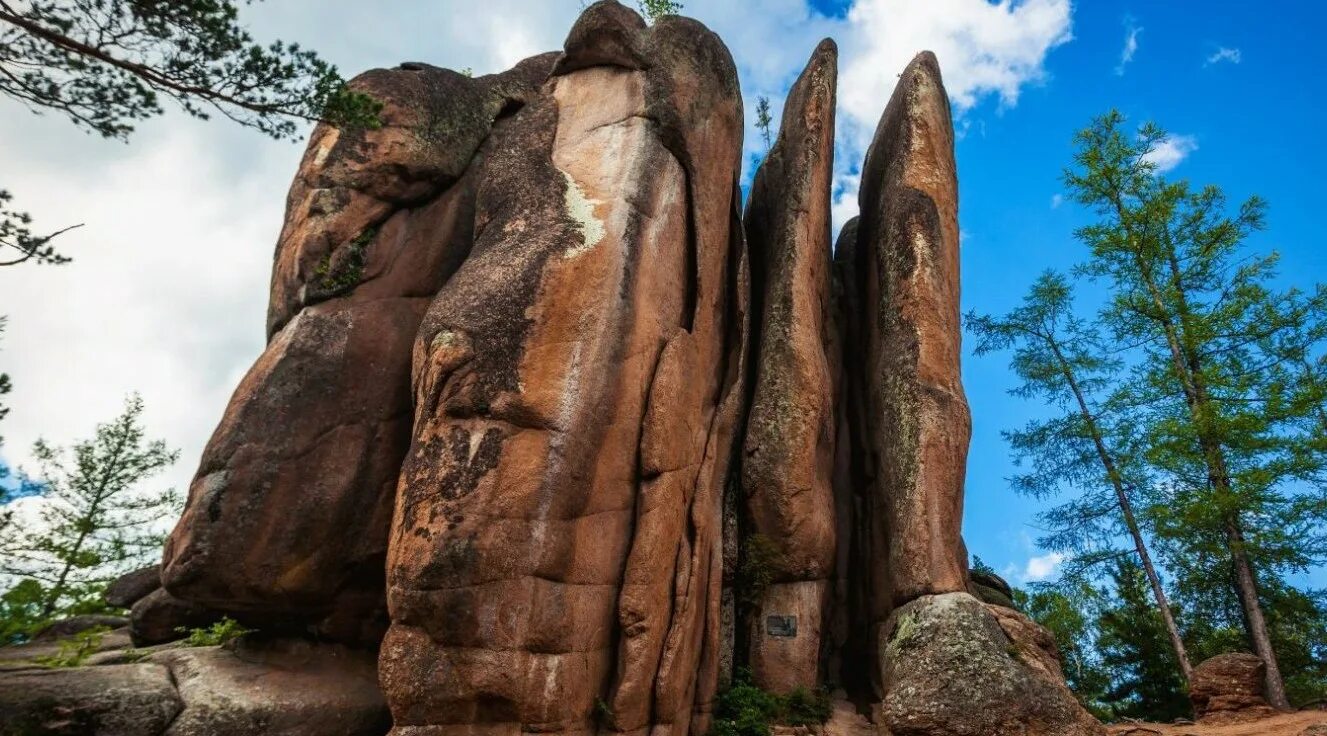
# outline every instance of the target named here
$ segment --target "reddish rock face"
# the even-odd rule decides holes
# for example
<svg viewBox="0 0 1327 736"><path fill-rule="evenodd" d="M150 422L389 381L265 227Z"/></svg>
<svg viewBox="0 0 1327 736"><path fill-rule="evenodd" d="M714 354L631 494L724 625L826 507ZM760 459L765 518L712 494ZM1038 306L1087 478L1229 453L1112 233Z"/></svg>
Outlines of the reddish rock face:
<svg viewBox="0 0 1327 736"><path fill-rule="evenodd" d="M863 320L857 333L867 410L868 445L876 456L874 508L885 528L874 530L873 551L884 572L875 574L874 613L877 620L892 608L923 595L966 590L966 568L961 537L963 486L971 421L960 378L959 269L956 172L949 107L935 57L928 52L918 55L901 76L878 127L863 169L854 277L859 287L856 315Z"/></svg>
<svg viewBox="0 0 1327 736"><path fill-rule="evenodd" d="M322 633L343 640L376 641L384 629L383 569L395 484L412 429L410 357L415 334L432 296L470 251L476 165L499 111L532 92L553 61L552 55L527 61L508 74L474 79L420 64L366 73L353 83L384 103L380 129L356 132L317 127L288 199L286 222L277 249L269 314L270 343L238 388L204 453L185 511L165 548L162 581L175 597L253 622L289 625L319 621Z"/></svg>
<svg viewBox="0 0 1327 736"><path fill-rule="evenodd" d="M703 732L717 677L722 493L736 438L745 314L742 241L732 221L741 138L741 111L732 62L719 40L694 21L670 17L647 29L638 16L612 2L589 8L568 37L567 50L540 96L515 113L497 135L480 176L472 254L435 298L417 336L413 362L415 429L402 472L388 560L388 593L392 625L382 646L380 673L399 736L501 731Z"/></svg>
<svg viewBox="0 0 1327 736"><path fill-rule="evenodd" d="M1098 733L1064 687L1049 637L1011 608L986 608L970 595L960 528L969 416L959 379L957 188L949 107L934 57L920 54L902 75L862 167L861 209L829 251L836 51L832 40L819 45L786 102L779 138L755 176L744 224L740 216L741 97L732 60L720 40L697 22L668 15L649 28L634 11L610 0L588 7L558 53L532 58L503 74L475 79L418 63L367 73L353 83L384 103L382 128L356 132L317 127L291 190L273 270L267 348L241 383L204 454L184 515L166 545L159 589L136 602L132 623L139 638L160 638L183 613L229 614L260 630L299 630L380 648L377 670L396 736L487 736L502 733L705 735L718 683L737 666L750 666L758 684L775 692L842 684L855 703L877 703L874 725L901 734ZM845 704L834 728L873 728ZM1009 591L989 578L972 589L1003 604Z"/></svg>
<svg viewBox="0 0 1327 736"><path fill-rule="evenodd" d="M815 688L819 682L823 622L835 561L835 510L832 481L835 458L834 373L830 355L830 192L832 173L837 50L832 40L822 42L787 97L778 139L755 175L744 222L751 251L758 323L754 393L748 416L741 468L741 483L748 517L744 532L775 548L770 572L773 582L760 592L749 613L750 663L756 685L784 694L798 687Z"/></svg>
<svg viewBox="0 0 1327 736"><path fill-rule="evenodd" d="M1195 716L1198 722L1220 724L1256 720L1274 715L1276 711L1269 706L1264 696L1265 664L1258 656L1247 653L1228 653L1208 659L1194 668L1189 688Z"/></svg>

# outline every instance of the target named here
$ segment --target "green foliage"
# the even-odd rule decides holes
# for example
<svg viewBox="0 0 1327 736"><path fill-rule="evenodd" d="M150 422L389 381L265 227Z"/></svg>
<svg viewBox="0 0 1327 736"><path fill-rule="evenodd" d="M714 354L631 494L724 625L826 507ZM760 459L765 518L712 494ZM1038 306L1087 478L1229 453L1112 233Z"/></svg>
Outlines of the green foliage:
<svg viewBox="0 0 1327 736"><path fill-rule="evenodd" d="M82 631L60 641L57 653L42 657L38 657L35 661L43 666L60 668L81 666L93 654L97 651L106 633L110 631L110 627L102 626L96 626Z"/></svg>
<svg viewBox="0 0 1327 736"><path fill-rule="evenodd" d="M1111 572L1115 593L1113 605L1103 607L1098 619L1098 645L1102 665L1111 673L1112 685L1106 696L1116 716L1163 722L1191 715L1187 693L1163 622L1152 600L1143 571L1131 562L1119 561Z"/></svg>
<svg viewBox="0 0 1327 736"><path fill-rule="evenodd" d="M666 15L674 15L679 14L683 7L682 3L671 0L638 0L638 6L642 15L651 23Z"/></svg>
<svg viewBox="0 0 1327 736"><path fill-rule="evenodd" d="M182 641L183 646L194 647L217 646L225 645L251 631L229 617L224 617L207 627L190 629L182 627L175 630L179 633L187 635Z"/></svg>
<svg viewBox="0 0 1327 736"><path fill-rule="evenodd" d="M126 139L137 123L163 113L162 99L169 99L191 116L206 119L215 113L280 140L297 138L301 122L317 120L348 128L377 128L382 104L347 85L334 66L299 45L277 41L267 45L257 44L239 21L237 3L232 0L31 0L15 4L0 3L0 94L39 113L53 111L79 126L107 138ZM11 259L0 254L0 267L25 262L56 264L70 260L55 252L49 241L67 229L44 235L33 235L28 214L7 209L11 194L0 189L0 248L16 251Z"/></svg>
<svg viewBox="0 0 1327 736"><path fill-rule="evenodd" d="M985 562L977 555L973 555L971 562L971 570L974 572L980 573L991 576L997 576L995 569Z"/></svg>
<svg viewBox="0 0 1327 736"><path fill-rule="evenodd" d="M10 266L29 261L37 264L58 265L70 262L69 258L58 253L50 242L53 238L77 226L65 228L57 232L43 235L35 235L29 227L33 219L28 213L11 209L12 194L0 188L0 266Z"/></svg>
<svg viewBox="0 0 1327 736"><path fill-rule="evenodd" d="M98 426L94 438L78 443L66 451L39 440L32 450L41 467L40 479L22 478L26 491L42 495L41 522L28 529L6 528L0 545L7 553L0 561L0 573L19 581L6 595L5 611L15 619L0 622L0 630L26 627L30 621L106 610L100 596L106 585L124 573L142 566L157 556L164 538L160 524L178 513L182 502L174 491L144 491L137 486L166 468L179 457L161 441L146 441L140 420L144 404L135 394L126 401L123 413L111 422Z"/></svg>
<svg viewBox="0 0 1327 736"><path fill-rule="evenodd" d="M314 277L320 288L329 293L340 293L353 288L359 284L363 276L363 270L367 259L366 250L378 233L376 225L366 228L345 246L344 255L334 265L334 257L337 251L330 252L321 260L314 272Z"/></svg>
<svg viewBox="0 0 1327 736"><path fill-rule="evenodd" d="M1090 612L1100 603L1101 594L1090 586L1080 582L1050 586L1042 586L1030 592L1015 589L1013 597L1019 608L1053 635L1060 653L1066 682L1084 706L1098 718L1108 720L1114 716L1106 695L1112 675L1102 664L1096 650L1096 628Z"/></svg>
<svg viewBox="0 0 1327 736"><path fill-rule="evenodd" d="M775 567L781 556L781 551L777 543L768 536L757 533L749 536L743 544L738 571L738 589L740 601L748 605L756 605L770 584L774 581Z"/></svg>
<svg viewBox="0 0 1327 736"><path fill-rule="evenodd" d="M24 579L19 581L0 596L0 646L21 643L29 639L34 633L49 621L42 613L45 591L39 582L31 579Z"/></svg>
<svg viewBox="0 0 1327 736"><path fill-rule="evenodd" d="M772 122L772 117L770 111L769 97L764 96L757 97L756 118L756 126L761 132L766 144L767 152L772 148L772 134L771 130Z"/></svg>
<svg viewBox="0 0 1327 736"><path fill-rule="evenodd" d="M831 714L831 705L828 693L822 691L812 692L800 687L784 696L768 692L753 684L750 669L739 668L731 685L720 692L716 699L711 736L769 736L772 725L817 725L826 722Z"/></svg>

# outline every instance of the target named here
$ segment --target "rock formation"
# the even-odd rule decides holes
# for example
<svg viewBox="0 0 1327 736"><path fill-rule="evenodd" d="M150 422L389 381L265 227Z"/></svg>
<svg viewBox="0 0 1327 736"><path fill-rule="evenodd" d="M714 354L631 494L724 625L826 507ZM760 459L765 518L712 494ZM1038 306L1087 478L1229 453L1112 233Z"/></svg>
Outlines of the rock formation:
<svg viewBox="0 0 1327 736"><path fill-rule="evenodd" d="M833 494L835 369L830 352L831 223L829 219L833 150L837 49L831 40L821 42L787 98L778 138L754 176L745 221L752 263L754 338L754 389L748 414L740 478L745 504L743 531L749 543L767 546L770 583L754 591L749 624L750 662L757 685L785 694L797 687L814 688L821 681L819 659L836 550L835 507Z"/></svg>
<svg viewBox="0 0 1327 736"><path fill-rule="evenodd" d="M841 688L829 728L907 736L1009 733L1076 736L1101 732L1065 688L1050 635L1015 610L1000 579L969 574L960 532L969 419L959 373L957 178L949 106L935 57L923 52L903 72L862 166L861 211L830 244L837 50L830 39L818 45L787 99L777 140L755 173L744 217L740 184L743 113L735 66L722 41L697 21L669 15L648 26L632 9L604 0L584 11L559 52L535 56L505 73L475 78L417 63L362 74L352 84L383 102L382 126L368 131L316 127L291 189L273 268L266 350L240 384L207 448L159 570L128 579L113 592L140 643L173 639L176 627L228 615L257 630L242 669L219 653L165 648L143 662L78 668L70 693L140 681L148 699L97 700L110 719L139 718L145 733L290 733L381 733L381 702L364 696L364 658L373 656L394 736L485 736L522 733L702 736L710 731L715 694L741 666L766 690ZM320 690L302 701L252 686L270 668L275 682ZM269 655L254 647L273 638L320 641ZM59 680L19 670L37 689Z"/></svg>
<svg viewBox="0 0 1327 736"><path fill-rule="evenodd" d="M1265 664L1258 656L1247 653L1227 653L1207 659L1195 667L1189 685L1189 694L1196 719L1201 723L1222 724L1256 720L1276 714L1264 698Z"/></svg>

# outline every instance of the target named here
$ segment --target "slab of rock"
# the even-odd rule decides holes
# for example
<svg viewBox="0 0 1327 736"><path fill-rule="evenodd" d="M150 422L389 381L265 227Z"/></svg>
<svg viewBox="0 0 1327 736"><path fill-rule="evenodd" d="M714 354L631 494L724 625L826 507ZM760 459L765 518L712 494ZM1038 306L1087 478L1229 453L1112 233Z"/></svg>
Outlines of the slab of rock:
<svg viewBox="0 0 1327 736"><path fill-rule="evenodd" d="M970 570L968 574L968 582L967 589L969 593L986 603L1016 609L1017 607L1014 602L1012 589L1004 579L995 574L974 570Z"/></svg>
<svg viewBox="0 0 1327 736"><path fill-rule="evenodd" d="M183 648L153 654L148 661L169 667L184 707L163 736L380 736L390 729L390 718L378 686L374 654L341 646L288 640L254 641L245 639L230 647Z"/></svg>
<svg viewBox="0 0 1327 736"><path fill-rule="evenodd" d="M1023 736L1103 736L1106 730L1080 706L1064 682L1039 635L1030 639L1024 635L1036 626L1029 621L1009 627L1003 619L1022 616L1009 609L986 606L965 592L922 597L897 609L881 630L882 676L886 694L876 713L876 723L892 736L988 736L992 734L1019 734Z"/></svg>
<svg viewBox="0 0 1327 736"><path fill-rule="evenodd" d="M872 544L887 572L881 576L888 589L875 591L874 615L880 619L892 608L924 595L967 590L966 564L960 537L970 417L960 377L958 192L949 105L935 57L924 51L903 72L877 128L862 171L855 277L861 286L857 313L862 319L858 345L869 415L868 441L878 457L875 513L884 521Z"/></svg>
<svg viewBox="0 0 1327 736"><path fill-rule="evenodd" d="M152 662L94 667L37 669L0 673L0 734L20 736L160 736L183 707L166 666Z"/></svg>
<svg viewBox="0 0 1327 736"><path fill-rule="evenodd" d="M277 245L268 320L269 344L237 389L204 453L183 515L166 545L161 579L173 595L257 626L315 625L324 637L375 644L386 627L384 567L394 492L412 428L411 356L415 333L433 295L458 267L471 248L477 165L500 114L533 93L554 62L549 55L526 61L508 73L475 78L418 63L365 73L350 84L384 103L381 128L356 131L317 126L288 197L285 225Z"/></svg>
<svg viewBox="0 0 1327 736"><path fill-rule="evenodd" d="M1265 665L1258 656L1247 653L1228 653L1209 658L1195 667L1189 685L1190 698L1198 723L1226 724L1254 720L1275 715L1276 711L1268 705L1264 695Z"/></svg>
<svg viewBox="0 0 1327 736"><path fill-rule="evenodd" d="M699 23L669 15L648 28L635 13L615 3L597 3L575 25L545 93L508 118L485 161L476 201L475 242L469 257L434 300L415 341L415 437L403 467L388 563L391 627L382 645L379 671L399 736L518 732L704 732L718 673L723 489L736 444L741 405L745 313L742 240L735 214L742 125L734 64L720 41Z"/></svg>
<svg viewBox="0 0 1327 736"><path fill-rule="evenodd" d="M0 672L45 668L42 660L63 654L61 644L68 640L60 637L37 641L31 641L23 644L0 647ZM128 648L132 645L128 628L123 627L106 632L91 641L89 661L103 654Z"/></svg>
<svg viewBox="0 0 1327 736"><path fill-rule="evenodd" d="M836 426L834 414L835 377L829 351L831 244L830 215L837 49L828 38L819 45L787 98L778 138L755 175L744 221L753 265L758 351L754 356L755 386L747 423L740 478L749 522L745 533L761 536L778 550L768 573L773 578L750 613L750 662L754 683L771 692L786 693L798 687L813 689L819 684L823 622L835 563L834 446Z"/></svg>
<svg viewBox="0 0 1327 736"><path fill-rule="evenodd" d="M222 614L191 602L178 599L160 587L136 603L130 611L129 631L135 646L148 646L177 640L186 637L188 629L205 627L222 619Z"/></svg>
<svg viewBox="0 0 1327 736"><path fill-rule="evenodd" d="M49 641L72 636L81 632L96 628L109 629L118 629L129 625L129 620L122 616L95 614L88 614L75 616L55 621L38 630L32 637L32 641L37 642Z"/></svg>
<svg viewBox="0 0 1327 736"><path fill-rule="evenodd" d="M110 584L103 593L103 599L108 605L120 608L128 608L155 590L161 587L160 575L161 569L159 564L154 564L122 575Z"/></svg>

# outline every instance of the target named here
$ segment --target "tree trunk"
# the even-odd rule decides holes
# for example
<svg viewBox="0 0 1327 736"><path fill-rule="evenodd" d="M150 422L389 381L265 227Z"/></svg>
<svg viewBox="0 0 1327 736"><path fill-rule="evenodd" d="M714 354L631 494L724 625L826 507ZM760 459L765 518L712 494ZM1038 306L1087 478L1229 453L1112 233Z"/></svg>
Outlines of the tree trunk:
<svg viewBox="0 0 1327 736"><path fill-rule="evenodd" d="M1266 665L1265 697L1272 707L1282 710L1291 710L1258 595L1254 571L1243 548L1243 536L1239 526L1232 522L1227 525L1227 535L1232 554L1236 588L1248 625L1250 637L1255 652Z"/></svg>
<svg viewBox="0 0 1327 736"><path fill-rule="evenodd" d="M1118 505L1152 590L1155 602L1164 624L1183 677L1186 683L1191 680L1192 667L1172 612L1138 524L1122 477L1112 455L1107 447L1094 415L1090 410L1073 370L1054 339L1048 336L1048 342L1075 397L1081 414L1092 437L1097 454L1113 486Z"/></svg>

